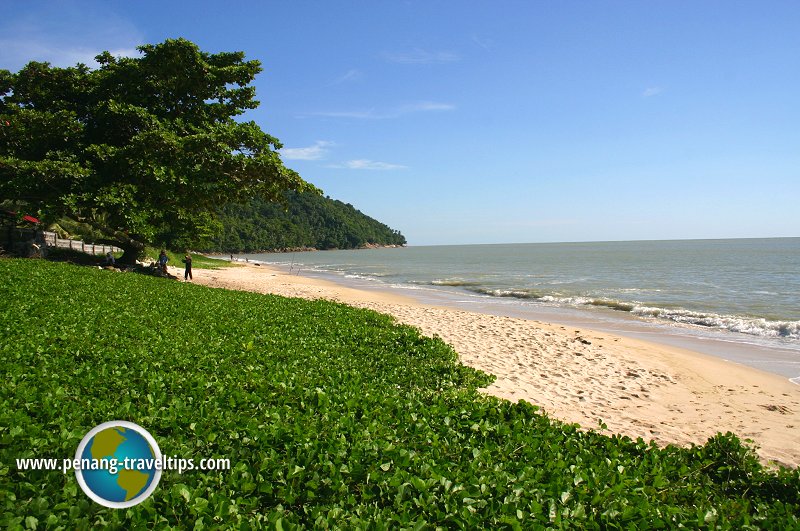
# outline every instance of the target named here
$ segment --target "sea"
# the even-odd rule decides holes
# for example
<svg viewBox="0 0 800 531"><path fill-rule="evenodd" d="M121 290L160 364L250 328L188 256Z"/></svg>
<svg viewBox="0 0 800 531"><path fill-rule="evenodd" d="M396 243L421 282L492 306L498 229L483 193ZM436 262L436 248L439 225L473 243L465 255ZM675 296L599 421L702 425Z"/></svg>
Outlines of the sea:
<svg viewBox="0 0 800 531"><path fill-rule="evenodd" d="M420 246L397 248L237 255L241 259L266 263L291 273L330 279L361 289L389 291L414 298L420 302L506 316L527 318L605 331L690 349L781 375L800 385L800 238L743 239Z"/></svg>

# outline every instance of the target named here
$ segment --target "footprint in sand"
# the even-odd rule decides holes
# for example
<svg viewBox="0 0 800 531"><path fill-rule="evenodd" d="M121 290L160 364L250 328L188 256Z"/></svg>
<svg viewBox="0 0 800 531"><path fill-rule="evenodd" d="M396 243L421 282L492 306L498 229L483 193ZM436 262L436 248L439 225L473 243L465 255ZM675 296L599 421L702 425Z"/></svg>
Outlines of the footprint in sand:
<svg viewBox="0 0 800 531"><path fill-rule="evenodd" d="M770 411L778 412L783 415L791 413L791 411L786 406L769 404L763 404L758 406Z"/></svg>

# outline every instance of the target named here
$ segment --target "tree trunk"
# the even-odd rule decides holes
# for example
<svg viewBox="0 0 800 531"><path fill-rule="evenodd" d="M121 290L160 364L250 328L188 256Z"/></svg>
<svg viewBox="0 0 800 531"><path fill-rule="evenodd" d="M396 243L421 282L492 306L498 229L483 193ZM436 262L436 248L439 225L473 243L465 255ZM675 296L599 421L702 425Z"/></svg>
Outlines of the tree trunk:
<svg viewBox="0 0 800 531"><path fill-rule="evenodd" d="M143 254L145 247L143 243L131 240L128 240L124 242L116 242L115 244L123 250L123 255L118 260L119 264L130 265L135 264L136 260L140 258Z"/></svg>

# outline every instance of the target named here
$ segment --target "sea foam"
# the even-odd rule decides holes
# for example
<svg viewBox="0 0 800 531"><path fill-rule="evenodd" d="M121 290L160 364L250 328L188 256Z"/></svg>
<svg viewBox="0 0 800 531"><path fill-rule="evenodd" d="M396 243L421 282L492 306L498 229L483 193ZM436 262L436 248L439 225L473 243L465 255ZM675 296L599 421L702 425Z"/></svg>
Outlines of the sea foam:
<svg viewBox="0 0 800 531"><path fill-rule="evenodd" d="M650 306L635 302L585 296L568 296L546 295L535 290L525 289L510 289L490 288L461 284L475 293L495 297L509 297L559 305L566 305L576 307L599 307L629 313L641 318L661 320L701 327L717 329L763 337L800 339L800 321L772 321L762 318L719 314L708 312L701 312L680 308L666 308Z"/></svg>

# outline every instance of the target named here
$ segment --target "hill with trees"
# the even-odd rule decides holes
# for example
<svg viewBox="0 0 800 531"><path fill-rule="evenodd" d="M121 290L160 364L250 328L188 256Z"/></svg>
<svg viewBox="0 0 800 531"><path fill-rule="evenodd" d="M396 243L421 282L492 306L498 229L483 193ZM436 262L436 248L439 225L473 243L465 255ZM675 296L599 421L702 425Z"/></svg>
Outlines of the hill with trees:
<svg viewBox="0 0 800 531"><path fill-rule="evenodd" d="M223 228L219 235L211 238L205 251L220 252L249 252L303 248L330 249L351 249L374 245L405 245L406 239L400 232L364 214L349 204L310 192L301 193L290 191L284 194L285 204L254 198L242 205L231 204L224 207L217 217Z"/></svg>

